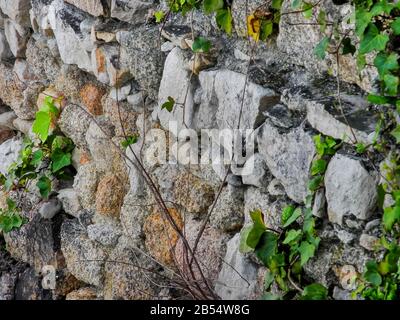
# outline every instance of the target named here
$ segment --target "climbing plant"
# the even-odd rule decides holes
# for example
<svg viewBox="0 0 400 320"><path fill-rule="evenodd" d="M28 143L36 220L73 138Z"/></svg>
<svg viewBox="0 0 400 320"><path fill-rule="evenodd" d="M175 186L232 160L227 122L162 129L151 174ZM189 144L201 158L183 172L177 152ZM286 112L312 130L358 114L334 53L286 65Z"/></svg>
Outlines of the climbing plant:
<svg viewBox="0 0 400 320"><path fill-rule="evenodd" d="M63 98L55 99L47 95L41 108L36 114L35 120L31 129L36 135L38 139L32 140L28 137L24 137L21 150L17 159L9 168L8 173L0 179L1 184L7 192L16 189L28 187L29 182L36 180L36 185L42 197L46 199L50 195L52 182L53 177L60 179L70 179L73 173L72 162L72 153L74 146L72 140L66 137L59 132L57 125L57 121L60 112L56 105L60 105ZM11 231L14 228L20 227L25 220L19 216L19 211L15 202L8 198L7 201L8 208L0 212L0 228L7 232Z"/></svg>

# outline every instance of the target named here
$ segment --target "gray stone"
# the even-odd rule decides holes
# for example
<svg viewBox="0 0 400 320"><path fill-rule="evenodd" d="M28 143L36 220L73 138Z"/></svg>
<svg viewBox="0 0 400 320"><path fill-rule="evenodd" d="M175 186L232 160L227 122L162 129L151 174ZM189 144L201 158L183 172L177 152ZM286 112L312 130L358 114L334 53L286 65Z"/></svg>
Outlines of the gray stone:
<svg viewBox="0 0 400 320"><path fill-rule="evenodd" d="M89 225L87 229L89 239L93 241L96 241L105 246L114 246L116 245L121 234L121 232L114 226L110 224L92 224L94 225Z"/></svg>
<svg viewBox="0 0 400 320"><path fill-rule="evenodd" d="M244 220L244 207L243 202L244 198L243 189L237 188L230 185L224 188L218 200L214 210L210 218L211 225L217 229L222 230L227 232L232 231L238 230L242 227Z"/></svg>
<svg viewBox="0 0 400 320"><path fill-rule="evenodd" d="M118 101L122 101L126 100L131 91L131 84L127 84L120 88L114 88L110 91L110 95L109 95L113 100Z"/></svg>
<svg viewBox="0 0 400 320"><path fill-rule="evenodd" d="M61 211L62 207L61 202L57 199L49 199L51 200L42 203L39 209L39 213L43 219L51 220L53 218Z"/></svg>
<svg viewBox="0 0 400 320"><path fill-rule="evenodd" d="M67 188L69 189L63 189L58 191L58 195L57 197L61 203L62 205L63 210L68 214L74 217L78 217L78 215L81 209L82 209L77 192L72 188Z"/></svg>
<svg viewBox="0 0 400 320"><path fill-rule="evenodd" d="M249 260L242 254L239 252L240 234L236 234L227 244L227 251L224 260L225 261L219 274L215 289L216 293L224 300L245 300L250 298L257 290L257 266Z"/></svg>
<svg viewBox="0 0 400 320"><path fill-rule="evenodd" d="M269 183L268 188L268 193L273 196L281 196L286 194L283 186L279 180L275 178Z"/></svg>
<svg viewBox="0 0 400 320"><path fill-rule="evenodd" d="M0 29L0 60L6 60L10 59L13 55L11 51L5 35L4 30Z"/></svg>
<svg viewBox="0 0 400 320"><path fill-rule="evenodd" d="M90 43L90 34L81 33L80 25L83 21L90 18L87 14L74 8L73 6L66 4L63 1L57 0L51 4L51 8L49 11L49 18L50 24L56 38L61 58L64 63L78 65L79 68L89 72L92 70L91 60L89 52L87 51L86 42Z"/></svg>
<svg viewBox="0 0 400 320"><path fill-rule="evenodd" d="M96 194L98 183L98 178L99 180L98 174L95 163L91 162L80 167L79 168L75 177L74 184L74 189L78 195L80 202L81 206L86 209L94 208L95 204Z"/></svg>
<svg viewBox="0 0 400 320"><path fill-rule="evenodd" d="M325 176L326 195L328 206L328 215L330 221L341 225L343 221L343 217L349 215L354 215L357 219L366 220L371 216L376 205L377 197L377 177L371 174L363 167L361 162L346 155L336 154L331 160L328 166Z"/></svg>
<svg viewBox="0 0 400 320"><path fill-rule="evenodd" d="M158 26L154 27L141 26L127 31L122 31L117 33L117 40L121 45L121 63L129 66L130 71L142 90L146 91L149 97L155 101L157 100L159 88L163 70L165 58L164 53L159 50L159 33ZM147 76L151 73L151 77ZM179 85L183 85L181 82Z"/></svg>
<svg viewBox="0 0 400 320"><path fill-rule="evenodd" d="M360 237L359 242L360 246L364 248L369 251L373 251L377 249L378 248L380 243L380 239L374 236L373 236L363 233Z"/></svg>
<svg viewBox="0 0 400 320"><path fill-rule="evenodd" d="M111 17L134 24L144 23L149 10L154 7L154 2L150 0L111 0Z"/></svg>
<svg viewBox="0 0 400 320"><path fill-rule="evenodd" d="M160 85L158 99L158 117L163 128L169 129L170 122L176 121L177 127L177 132L180 132L181 130L192 126L192 122L194 107L193 95L194 93L194 85L191 79L191 73L187 66L188 64L188 60L184 52L176 46L168 55L165 63L163 75ZM174 109L170 113L167 109L162 109L162 105L167 102L169 97L172 97L175 101Z"/></svg>
<svg viewBox="0 0 400 320"><path fill-rule="evenodd" d="M15 285L17 280L17 276L10 273L5 273L5 272L1 274L0 279L0 300L3 301L7 301L14 300L15 295L14 291L15 289Z"/></svg>
<svg viewBox="0 0 400 320"><path fill-rule="evenodd" d="M120 216L121 223L124 235L132 240L134 243L142 241L143 237L143 227L145 220L146 216L150 214L151 205L152 200L147 197L139 196L132 193L128 193L125 197L123 207L122 205Z"/></svg>
<svg viewBox="0 0 400 320"><path fill-rule="evenodd" d="M161 34L164 38L170 41L173 45L181 48L182 49L188 49L189 47L186 41L186 39L190 39L192 36L191 28L187 26L183 26L172 25L168 26L167 26L162 29Z"/></svg>
<svg viewBox="0 0 400 320"><path fill-rule="evenodd" d="M365 227L365 231L367 231L367 232L379 227L380 227L382 220L380 219L375 219L373 220L368 222Z"/></svg>
<svg viewBox="0 0 400 320"><path fill-rule="evenodd" d="M325 189L319 189L315 194L312 212L313 215L320 218L324 218L326 214L326 204Z"/></svg>
<svg viewBox="0 0 400 320"><path fill-rule="evenodd" d="M248 158L243 168L243 172L242 176L243 184L248 185L252 185L257 187L262 188L267 186L269 181L267 177L268 171L267 167L264 160L263 156L256 152L255 154Z"/></svg>
<svg viewBox="0 0 400 320"><path fill-rule="evenodd" d="M31 3L30 0L1 0L0 3L0 7L2 12L17 23L22 25L26 27L30 27L29 11L31 7Z"/></svg>
<svg viewBox="0 0 400 320"><path fill-rule="evenodd" d="M307 194L307 187L309 179L309 171L315 152L315 146L311 134L307 133L300 127L294 129L287 133L281 133L274 127L267 120L260 130L258 138L259 148L260 153L264 156L268 167L273 176L280 180L290 198L299 203L303 202Z"/></svg>
<svg viewBox="0 0 400 320"><path fill-rule="evenodd" d="M101 0L65 0L65 2L69 3L86 12L96 17L101 16L106 14L107 7L106 9L103 5L104 2Z"/></svg>
<svg viewBox="0 0 400 320"><path fill-rule="evenodd" d="M30 34L29 29L18 24L12 20L6 19L4 24L4 28L5 36L9 44L9 47L14 57L19 58L25 58L25 54Z"/></svg>
<svg viewBox="0 0 400 320"><path fill-rule="evenodd" d="M345 244L350 244L356 237L356 235L345 230L341 229L342 230L337 230L337 236L341 242L343 242Z"/></svg>
<svg viewBox="0 0 400 320"><path fill-rule="evenodd" d="M78 106L70 104L66 106L63 110L60 117L58 124L62 132L70 138L71 138L75 145L82 148L87 148L86 137L86 133L92 121L90 115L83 110Z"/></svg>
<svg viewBox="0 0 400 320"><path fill-rule="evenodd" d="M13 138L8 140L4 142L0 145L0 160L1 158L0 167L0 173L4 175L8 174L8 169L10 165L16 161L19 155L19 153L22 148L23 142L21 138L19 137L15 137Z"/></svg>
<svg viewBox="0 0 400 320"><path fill-rule="evenodd" d="M285 106L281 104L278 104L266 110L264 113L265 116L270 119L270 120L275 126L283 128L288 129L294 126L294 122L291 116L292 116L290 110Z"/></svg>
<svg viewBox="0 0 400 320"><path fill-rule="evenodd" d="M52 223L50 220L42 219L40 214L36 211L33 217L26 210L21 213L30 222L24 225L20 229L15 229L9 233L4 234L4 238L7 244L7 250L14 258L28 263L39 273L45 265L55 265L56 259L54 239L56 238Z"/></svg>
<svg viewBox="0 0 400 320"><path fill-rule="evenodd" d="M198 108L194 118L195 126L199 128L212 128L215 122L220 129L228 128L231 129L254 129L261 125L265 119L264 111L276 104L279 100L279 96L272 90L258 85L252 82L247 83L246 92L242 103L243 92L246 80L246 76L243 74L224 69L216 71L206 71L200 72L199 76L200 84L202 89L200 106Z"/></svg>
<svg viewBox="0 0 400 320"><path fill-rule="evenodd" d="M14 130L15 128L13 124L13 122L17 117L14 111L8 111L10 112L5 112L0 114L0 129L2 128L6 128Z"/></svg>
<svg viewBox="0 0 400 320"><path fill-rule="evenodd" d="M101 285L104 277L104 262L106 258L106 255L100 245L90 240L82 226L79 223L75 218L74 220L66 220L61 227L61 248L69 271L78 279L89 284L97 286Z"/></svg>
<svg viewBox="0 0 400 320"><path fill-rule="evenodd" d="M353 300L352 296L350 291L344 290L336 286L335 285L332 296L334 299L335 300Z"/></svg>

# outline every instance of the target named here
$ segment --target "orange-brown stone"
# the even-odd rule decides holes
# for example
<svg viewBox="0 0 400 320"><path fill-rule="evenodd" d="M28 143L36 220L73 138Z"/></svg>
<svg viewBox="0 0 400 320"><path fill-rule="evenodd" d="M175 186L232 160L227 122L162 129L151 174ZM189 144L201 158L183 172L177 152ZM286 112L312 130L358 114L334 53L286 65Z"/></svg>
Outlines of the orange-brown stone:
<svg viewBox="0 0 400 320"><path fill-rule="evenodd" d="M102 115L103 113L103 109L101 101L102 101L102 98L105 94L106 93L104 88L97 86L93 84L89 83L84 86L80 91L80 96L83 103L91 114L96 115Z"/></svg>
<svg viewBox="0 0 400 320"><path fill-rule="evenodd" d="M179 238L178 234L171 224L162 213L156 210L146 218L143 229L145 236L145 243L146 247L153 257L160 263L170 266L174 266L175 262L174 257L174 250ZM169 212L171 217L181 231L183 227L183 222L180 213L170 207Z"/></svg>
<svg viewBox="0 0 400 320"><path fill-rule="evenodd" d="M125 194L125 190L123 182L114 175L110 174L103 177L100 182L98 186L96 197L96 211L100 214L116 218L119 218L120 212Z"/></svg>

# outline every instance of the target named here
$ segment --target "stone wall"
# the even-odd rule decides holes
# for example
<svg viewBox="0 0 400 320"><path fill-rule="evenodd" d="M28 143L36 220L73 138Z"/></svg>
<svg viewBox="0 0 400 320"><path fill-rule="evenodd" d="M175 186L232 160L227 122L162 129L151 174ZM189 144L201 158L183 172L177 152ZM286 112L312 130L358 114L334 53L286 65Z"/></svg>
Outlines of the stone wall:
<svg viewBox="0 0 400 320"><path fill-rule="evenodd" d="M254 299L260 297L265 269L253 256L239 252L240 230L250 222L249 211L262 209L267 226L279 227L282 208L290 204L304 206L311 163L316 152L312 136L321 133L345 142L329 164L325 179L325 188L320 189L314 207L321 244L316 255L305 267L306 278L326 285L337 300L346 298L353 288L347 283L348 275L362 272L366 261L379 254L372 250L379 234L380 213L376 208L379 177L366 157L354 153L352 130L359 141L370 143L378 117L365 101L365 91L374 87L375 70L367 69L361 78L356 76L355 61L347 56L342 64L341 81L342 101L351 130L335 107L336 79L327 75L328 70L335 69L334 59L317 60L311 52L321 37L317 26L292 25L303 17L288 15L282 17L279 35L264 43L259 43L253 53L251 43L241 36L244 16L244 0L233 0L234 34L230 37L219 30L212 17L195 11L193 18L172 15L164 27L154 22L153 13L167 7L163 1L137 0L0 0L0 172L4 174L19 152L23 135L34 137L31 128L42 94L66 97L59 122L60 130L76 144L73 157L76 174L72 183L59 183L50 201L41 200L35 189L24 191L20 205L29 222L20 229L3 235L12 258L30 264L24 271L0 269L0 298L14 298L9 287L27 285L26 272L37 285L43 266L52 265L58 272L57 289L52 291L52 298L83 299L130 299L171 298L184 294L168 287L165 279L184 256L182 241L166 224L165 218L140 173L117 149L126 135L140 134L139 142L133 146L136 153L151 148L149 132L155 127L168 133L170 121L177 121L179 129L190 128L200 134L201 129L241 128L254 130L256 153L238 165L242 167L254 160L255 167L252 175L242 175L237 167L212 164L191 165L163 163L147 158L143 162L169 206L170 212L192 246L214 200L219 197L197 249L197 257L216 292L222 299ZM193 33L211 39L213 47L209 54L195 55L190 51ZM330 17L348 14L350 5L336 6L325 0ZM161 108L169 96L186 105L184 109L177 105L171 113ZM49 217L46 212L55 206L59 210ZM42 294L34 294L32 298L47 298ZM223 184L226 168L229 173Z"/></svg>

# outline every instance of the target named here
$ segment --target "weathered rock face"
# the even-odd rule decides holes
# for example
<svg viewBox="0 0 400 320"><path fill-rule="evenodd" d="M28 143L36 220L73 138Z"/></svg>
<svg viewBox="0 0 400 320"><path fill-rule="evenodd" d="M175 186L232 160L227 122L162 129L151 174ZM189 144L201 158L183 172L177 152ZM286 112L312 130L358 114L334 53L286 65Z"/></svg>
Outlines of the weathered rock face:
<svg viewBox="0 0 400 320"><path fill-rule="evenodd" d="M314 135L330 136L338 141L336 154L331 157L320 188L316 191L312 207L320 248L304 268L304 282L319 282L327 286L334 299L349 299L355 286L349 279L365 272L365 262L383 256L377 241L382 235L381 221L382 210L377 209L379 175L387 176L394 168L389 156L383 160L371 147L367 157L363 154L356 156L356 143L371 144L379 117L376 106L366 102L367 93L376 89L374 55L367 55L367 66L359 75L356 65L356 54L340 57L338 70L335 56L327 53L325 60L316 59L313 50L324 34L302 14L282 14L277 35L273 34L266 42L247 39L247 16L269 14L273 0L240 0L224 1L231 9L233 23L232 36L228 37L219 30L214 15L206 15L199 9L185 16L169 12L164 23L156 24L154 12L168 12L168 1L132 0L0 0L0 181L8 174L9 166L18 159L25 136L38 141L32 129L36 113L47 95L64 98L57 105L61 111L55 131L73 140L71 180L54 180L49 198L41 199L35 180L30 182L27 189L6 191L0 184L0 208L7 210L7 196L15 199L27 223L7 234L0 234L0 257L0 299L187 299L192 297L176 283L181 271L188 276L187 245L196 250L196 259L200 266L192 265L194 277L200 279L202 273L221 299L259 299L263 292L265 268L253 253L240 253L241 235L251 223L250 211L261 210L266 227L280 231L282 210L289 205L304 207L316 152ZM336 5L337 1L322 1L314 10L315 15L324 8L327 21L349 16L355 11L348 3ZM43 290L41 282L42 266L53 266L58 274L55 290ZM208 52L193 52L193 40L201 35L213 44ZM344 34L352 28L351 19L337 27ZM293 1L283 0L282 12L290 12ZM231 138L235 138L236 153L231 162ZM383 207L393 206L393 199L387 194ZM165 216L165 206L179 233ZM229 130L240 128L238 135ZM393 154L399 149L391 145Z"/></svg>
<svg viewBox="0 0 400 320"><path fill-rule="evenodd" d="M258 141L261 155L263 155L268 166L273 176L280 180L290 198L299 203L303 202L307 192L307 186L309 178L309 170L315 153L315 149L311 134L307 133L300 127L294 129L287 133L280 133L278 129L273 126L267 121L262 127L259 133Z"/></svg>
<svg viewBox="0 0 400 320"><path fill-rule="evenodd" d="M354 215L357 219L366 220L371 216L376 205L377 197L377 188L378 178L373 174L371 174L365 169L360 161L345 155L337 154L331 161L328 166L325 179L326 189L326 194L328 205L328 212L329 220L338 224L342 224L343 217L347 215Z"/></svg>

